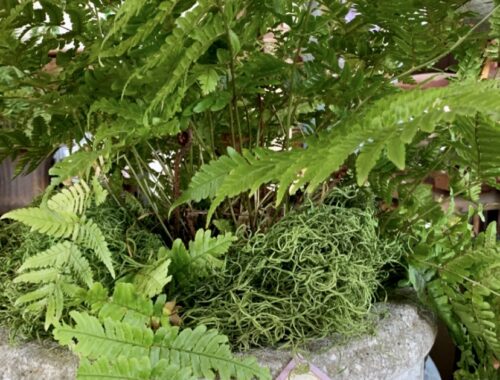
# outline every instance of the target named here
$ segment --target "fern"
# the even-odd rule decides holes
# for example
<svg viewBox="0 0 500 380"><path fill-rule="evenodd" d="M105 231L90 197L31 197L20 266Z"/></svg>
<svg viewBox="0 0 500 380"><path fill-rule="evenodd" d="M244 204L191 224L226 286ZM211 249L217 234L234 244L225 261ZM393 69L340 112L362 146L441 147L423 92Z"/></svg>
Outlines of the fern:
<svg viewBox="0 0 500 380"><path fill-rule="evenodd" d="M427 275L422 272L422 276L426 276L431 279L426 286L430 296L430 300L440 316L447 325L457 345L461 346L463 351L462 358L462 371L458 371L458 377L465 376L463 370L470 375L470 371L475 372L482 368L492 374L494 370L493 365L494 358L500 358L500 315L499 311L500 283L498 276L500 272L500 247L496 240L496 223L491 223L485 232L481 234L473 242L470 236L461 236L455 233L452 237L444 235L442 241L437 239L432 242L433 246L424 261L417 256L410 260L414 267L426 271L432 270ZM439 255L433 252L440 247L446 250ZM450 253L450 246L454 248Z"/></svg>
<svg viewBox="0 0 500 380"><path fill-rule="evenodd" d="M82 359L78 372L77 379L92 379L96 380L107 379L116 379L117 377L121 379L140 380L159 380L163 379L176 380L196 380L190 374L187 368L180 369L179 367L167 365L165 360L161 360L152 368L149 359L145 357L138 359L134 358L128 359L124 357L119 357L116 361L112 361L102 358L92 363L86 359Z"/></svg>
<svg viewBox="0 0 500 380"><path fill-rule="evenodd" d="M307 149L281 152L266 151L261 149L241 154L234 152L224 159L224 163L213 162L203 167L194 177L188 189L176 204L189 200L198 200L203 197L216 195L209 210L208 219L212 216L216 208L225 198L237 195L248 190L254 192L263 184L273 181L278 182L277 203L282 200L287 191L292 194L302 187L308 185L308 191L312 192L321 182L326 180L352 154L357 154L356 167L358 182L362 185L384 151L388 159L401 169L405 167L405 145L411 143L418 131L432 133L440 123L450 123L459 116L479 113L495 116L499 105L500 93L497 82L484 82L471 85L459 85L425 91L413 91L390 96L377 102L361 115L345 122L343 126L336 127L320 139L309 141ZM228 165L228 157L232 163Z"/></svg>
<svg viewBox="0 0 500 380"><path fill-rule="evenodd" d="M64 324L54 329L54 336L62 345L67 345L84 359L78 371L78 376L89 376L94 373L103 376L108 373L110 368L119 367L119 371L123 371L122 376L137 376L136 367L128 365L133 362L144 368L145 378L150 379L154 368L161 367L161 371L167 371L167 368L178 368L179 372L184 373L188 376L192 372L194 378L214 379L216 372L221 379L270 379L268 371L259 368L253 358L237 359L232 356L226 337L220 335L214 330L208 330L202 325L194 330L188 329L180 331L179 328L170 326L167 319L163 318L161 327L154 332L141 318L137 319L138 310L153 317L154 311L151 301L143 295L136 292L131 284L119 284L111 300L100 306L99 319L88 314L74 311L69 314L75 322L74 327Z"/></svg>
<svg viewBox="0 0 500 380"><path fill-rule="evenodd" d="M222 267L223 263L220 257L226 253L235 239L230 233L211 238L211 230L205 231L201 229L197 231L194 241L189 242L188 250L184 245L180 239L175 240L172 247L173 248L164 252L165 257L171 260L170 270L180 288L186 291L191 287L196 285L199 280L208 276L211 270Z"/></svg>
<svg viewBox="0 0 500 380"><path fill-rule="evenodd" d="M87 175L99 156L99 152L91 151L92 152L83 151L79 151L73 154L72 154L54 165L49 171L49 173L52 177L51 185L56 186L62 183L66 180L74 177Z"/></svg>
<svg viewBox="0 0 500 380"><path fill-rule="evenodd" d="M14 210L2 216L2 218L9 218L30 226L33 231L37 231L60 240L50 248L31 257L27 258L19 269L20 273L14 281L35 284L41 284L39 288L22 296L17 300L17 304L32 302L36 309L46 309L45 324L46 330L51 325L55 325L61 317L65 302L65 298L75 298L81 291L80 284L90 288L93 284L93 274L88 260L81 251L80 247L90 249L107 268L113 277L115 275L110 252L101 230L92 220L86 218L85 213L94 198L93 190L83 181L68 188L65 188L51 197L39 207ZM102 202L106 193L95 179L93 185L97 203Z"/></svg>
<svg viewBox="0 0 500 380"><path fill-rule="evenodd" d="M166 285L172 280L172 276L168 275L168 271L171 261L168 259L160 259L150 264L149 264L137 272L134 277L134 282L139 292L148 296L149 297L155 296L161 293ZM158 256L166 256L166 250L162 247Z"/></svg>
<svg viewBox="0 0 500 380"><path fill-rule="evenodd" d="M462 137L461 141L457 141L456 148L457 154L459 155L462 166L471 170L475 178L490 184L496 187L496 178L500 176L500 156L496 147L500 146L500 124L482 115L477 115L474 117L464 117L457 120L456 127Z"/></svg>

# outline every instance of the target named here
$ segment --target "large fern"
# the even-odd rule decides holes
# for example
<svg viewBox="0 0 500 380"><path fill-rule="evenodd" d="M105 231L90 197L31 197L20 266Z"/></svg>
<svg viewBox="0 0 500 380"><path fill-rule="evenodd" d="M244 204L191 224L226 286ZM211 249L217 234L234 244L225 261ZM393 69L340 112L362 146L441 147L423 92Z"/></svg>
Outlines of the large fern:
<svg viewBox="0 0 500 380"><path fill-rule="evenodd" d="M463 351L461 364L462 368L456 375L460 378L468 378L472 376L491 376L495 373L494 361L500 359L500 315L499 311L500 283L498 276L500 272L500 247L496 240L496 223L491 223L486 232L479 235L475 242L466 242L471 239L464 238L465 244L461 252L455 252L453 257L446 259L435 256L433 260L438 260L438 269L434 278L427 285L428 292L431 296L430 300L437 310L439 315L448 325L456 342ZM414 262L422 268L423 262Z"/></svg>
<svg viewBox="0 0 500 380"><path fill-rule="evenodd" d="M9 218L30 226L32 230L60 240L46 250L26 259L19 269L20 275L16 277L15 282L20 282L40 284L40 288L22 296L17 300L17 304L31 303L38 308L46 308L45 328L56 324L61 317L66 297L73 298L81 291L79 284L89 287L93 285L93 275L88 259L82 252L80 248L90 249L105 266L114 278L114 272L112 258L103 234L99 228L90 218L86 218L85 213L91 202L103 202L106 193L95 180L93 184L93 190L83 180L69 188L64 188L38 207L14 210L2 216L2 218ZM93 197L93 192L98 196Z"/></svg>
<svg viewBox="0 0 500 380"><path fill-rule="evenodd" d="M189 329L181 330L177 327L171 327L166 318L161 317L161 327L154 329L150 323L155 317L155 309L152 302L146 296L135 291L132 285L123 283L118 285L111 300L98 304L99 319L86 313L71 311L71 316L75 322L75 326L63 325L54 329L54 336L62 345L67 345L84 359L78 371L78 377L82 378L95 375L99 378L110 372L113 367L124 377L152 379L158 371L177 370L182 379L190 377L212 379L217 375L222 379L270 379L269 371L260 369L253 358L238 359L233 357L230 351L227 338L219 334L214 330L208 330L202 325L193 330ZM136 314L138 307L144 315L149 317L148 323L141 323L134 317L129 317ZM131 362L144 369L140 376Z"/></svg>
<svg viewBox="0 0 500 380"><path fill-rule="evenodd" d="M343 164L350 155L355 154L358 183L362 184L383 153L401 170L405 167L406 145L412 142L419 131L431 134L441 123L452 123L457 117L474 115L478 112L491 117L493 121L489 128L497 129L498 110L500 106L500 90L497 82L483 82L465 85L456 85L445 88L422 91L416 90L387 97L375 103L359 116L354 116L318 139L308 140L308 149L278 152L260 149L240 154L229 149L227 156L202 167L177 203L209 197L214 197L208 214L209 218L225 198L235 196L247 190L254 192L265 183L276 182L279 186L277 193L277 203L281 201L287 192L294 193L300 188L307 186L310 193ZM493 145L489 145L493 148L483 149L484 161L494 166L499 164ZM466 141L477 136L465 132L462 137Z"/></svg>

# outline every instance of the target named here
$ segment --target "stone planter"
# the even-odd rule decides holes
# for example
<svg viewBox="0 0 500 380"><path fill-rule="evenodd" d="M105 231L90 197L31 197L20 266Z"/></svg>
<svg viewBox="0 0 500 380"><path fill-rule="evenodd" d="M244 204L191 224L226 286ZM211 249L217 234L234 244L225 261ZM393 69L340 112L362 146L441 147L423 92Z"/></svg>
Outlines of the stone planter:
<svg viewBox="0 0 500 380"><path fill-rule="evenodd" d="M270 368L273 378L281 380L291 379L312 380L340 379L359 380L424 380L424 362L433 344L436 333L435 321L429 314L415 305L407 303L389 303L377 305L381 317L377 324L374 335L361 337L342 344L336 343L334 339L326 339L314 342L308 349L295 356L289 351L281 351L270 349L254 350L249 353L257 358L261 364ZM77 359L67 351L52 344L42 344L32 343L16 346L11 346L5 333L0 335L0 380L31 380L48 379L67 380L75 378Z"/></svg>

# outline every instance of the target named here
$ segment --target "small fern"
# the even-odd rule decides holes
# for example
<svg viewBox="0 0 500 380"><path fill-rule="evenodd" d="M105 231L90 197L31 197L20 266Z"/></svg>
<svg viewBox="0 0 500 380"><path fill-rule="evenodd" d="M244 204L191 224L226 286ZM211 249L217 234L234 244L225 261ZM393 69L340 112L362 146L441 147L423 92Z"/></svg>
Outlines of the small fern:
<svg viewBox="0 0 500 380"><path fill-rule="evenodd" d="M220 235L212 238L210 230L205 230L200 229L197 232L193 241L189 242L188 249L179 238L173 244L172 249L164 252L166 258L171 260L170 269L179 288L185 291L197 284L199 280L209 275L211 270L223 267L223 262L220 258L228 251L231 245L236 238L229 233L224 235Z"/></svg>
<svg viewBox="0 0 500 380"><path fill-rule="evenodd" d="M77 283L91 288L93 281L93 274L88 260L79 248L86 248L92 250L113 276L115 275L112 262L111 254L101 230L91 219L86 218L85 213L94 198L93 191L85 182L81 182L68 188L64 188L38 207L14 210L2 216L22 223L41 233L60 240L50 248L33 256L28 258L18 270L20 274L16 277L15 282L22 282L42 285L39 288L19 298L16 304L32 303L33 307L40 309L46 308L45 328L56 324L61 317L66 297L74 298L81 290ZM98 182L94 181L93 185L97 203L102 202L106 194Z"/></svg>
<svg viewBox="0 0 500 380"><path fill-rule="evenodd" d="M143 375L145 379L155 378L152 372L176 368L178 372L196 378L215 379L216 374L222 379L270 379L269 371L260 369L253 358L237 359L232 356L226 337L218 334L215 330L208 330L202 325L193 330L187 329L181 330L177 327L170 326L167 318L161 318L161 327L154 330L141 318L136 317L139 310L141 314L151 320L155 317L155 309L151 300L136 291L131 284L118 284L111 300L98 304L99 319L89 314L72 311L70 314L75 323L74 327L64 324L54 329L54 336L62 345L67 345L84 360L78 371L78 377L103 376L113 368L117 368L122 376L137 377L137 367L129 364L134 363L144 369Z"/></svg>

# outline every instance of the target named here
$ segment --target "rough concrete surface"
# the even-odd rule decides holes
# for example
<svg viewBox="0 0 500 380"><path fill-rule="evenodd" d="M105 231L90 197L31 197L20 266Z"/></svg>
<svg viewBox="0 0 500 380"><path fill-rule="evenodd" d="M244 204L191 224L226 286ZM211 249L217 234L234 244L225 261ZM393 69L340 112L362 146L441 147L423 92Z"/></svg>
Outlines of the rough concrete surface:
<svg viewBox="0 0 500 380"><path fill-rule="evenodd" d="M436 329L433 320L415 305L390 303L378 305L381 317L378 322L373 336L365 336L352 340L345 344L338 344L333 338L314 342L307 351L301 351L302 356L326 374L332 379L365 380L422 380L424 361L435 339ZM59 348L53 343L30 343L11 345L8 340L8 334L0 329L0 380L67 380L74 379L77 359L66 350ZM264 349L251 351L250 354L256 356L261 364L270 368L274 378L279 375L293 357L292 352ZM306 375L295 375L294 379L317 379Z"/></svg>
<svg viewBox="0 0 500 380"><path fill-rule="evenodd" d="M76 357L67 351L59 347L54 343L21 343L13 344L9 342L8 333L4 330L0 330L0 380L70 380L75 379L77 361Z"/></svg>
<svg viewBox="0 0 500 380"><path fill-rule="evenodd" d="M352 340L345 344L336 344L334 339L326 339L313 343L309 350L300 354L333 380L423 380L424 361L432 346L436 335L436 328L434 320L416 306L408 304L383 304L380 308L386 308L387 314L378 321L374 336L365 336ZM292 358L292 352L268 349L252 350L250 354L256 356L261 364L270 368L274 378L279 374Z"/></svg>

